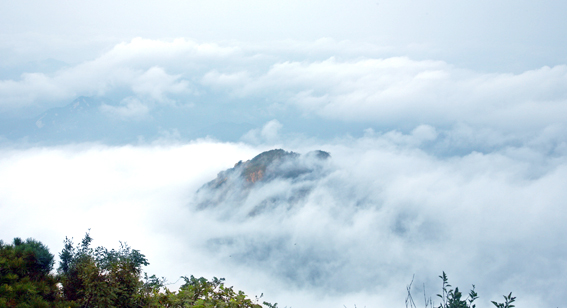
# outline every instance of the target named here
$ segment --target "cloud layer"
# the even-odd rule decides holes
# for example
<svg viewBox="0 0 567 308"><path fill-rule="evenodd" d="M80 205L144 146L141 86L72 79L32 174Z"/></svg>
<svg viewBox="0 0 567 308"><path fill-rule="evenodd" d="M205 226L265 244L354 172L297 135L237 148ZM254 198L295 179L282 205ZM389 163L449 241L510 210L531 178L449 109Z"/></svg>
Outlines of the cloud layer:
<svg viewBox="0 0 567 308"><path fill-rule="evenodd" d="M485 154L475 153L449 158L439 158L420 149L419 144L433 135L426 126L409 134L393 132L320 144L295 141L295 151L302 152L321 148L330 152L332 157L325 176L312 184L308 196L292 207L281 204L256 216L226 215L226 207L198 211L192 195L200 186L237 161L249 159L268 148L200 141L188 144L114 147L91 145L3 150L0 159L2 231L6 240L14 236L32 236L46 242L54 252L60 250L64 236L74 236L77 241L89 227L98 244L113 246L121 239L147 254L152 264L149 270L172 281L185 274L226 276L232 283L253 293L262 293L283 305L321 307L349 305L366 306L402 304L404 287L415 273L418 286L424 281L428 293L437 292L437 275L446 270L454 285L464 288L475 283L485 305L512 290L524 305L556 305L566 299L563 291L567 272L563 256L567 253L561 243L567 231L564 225L567 170L565 155L556 156L525 146ZM250 194L249 198L264 198L300 188L301 182L275 181ZM238 209L238 203L227 205Z"/></svg>
<svg viewBox="0 0 567 308"><path fill-rule="evenodd" d="M541 129L551 124L565 123L567 67L559 66L552 68L547 67L518 74L481 74L455 68L441 61L416 61L405 58L370 59L347 61L340 61L332 58L324 61L312 62L291 62L275 63L266 73L252 78L248 72L238 72L233 74L209 73L204 77L205 83L228 87L234 95L245 96L267 95L274 92L281 103L298 107L305 113L343 121L374 123L385 126L405 126L410 127L425 124L443 127L452 126L459 123L508 131L532 131Z"/></svg>
<svg viewBox="0 0 567 308"><path fill-rule="evenodd" d="M101 112L110 117L126 121L159 119L165 128L184 131L182 127L169 127L167 123L179 122L174 115L180 113L196 122L213 124L220 121L258 125L274 119L285 126L282 132L316 135L318 131L338 131L332 137L355 132L361 134L366 127L378 132L397 130L407 133L421 125L431 126L446 143L445 149L459 149L483 151L494 148L536 142L561 144L565 142L567 94L567 67L563 65L539 68L518 73L486 73L460 68L443 61L417 60L406 57L381 57L375 46L347 44L330 39L313 42L290 42L291 45L265 44L247 45L239 42L201 43L186 39L154 40L138 38L115 46L96 59L60 69L52 73L23 73L19 79L0 80L0 108L3 113L30 116L30 110L35 110L35 114L52 107L64 106L80 95L103 99L114 104L101 106ZM253 143L264 137L274 140L267 128L262 133L259 128L243 139ZM367 54L363 58L355 54Z"/></svg>

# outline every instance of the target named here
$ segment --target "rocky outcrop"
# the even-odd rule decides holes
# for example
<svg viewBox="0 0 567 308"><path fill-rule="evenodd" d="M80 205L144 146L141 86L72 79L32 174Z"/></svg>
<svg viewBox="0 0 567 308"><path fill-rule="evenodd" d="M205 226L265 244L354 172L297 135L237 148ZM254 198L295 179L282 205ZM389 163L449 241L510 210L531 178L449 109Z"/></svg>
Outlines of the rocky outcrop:
<svg viewBox="0 0 567 308"><path fill-rule="evenodd" d="M199 189L196 195L197 206L202 209L222 205L232 208L241 206L245 203L256 202L251 208L250 214L258 213L269 205L284 203L288 205L298 201L309 193L314 182L326 174L325 165L331 154L323 151L314 151L303 155L281 149L274 149L260 154L250 160L237 162L232 168L220 172L215 179L209 182ZM248 200L250 193L259 193L262 189L264 198ZM284 193L277 188L281 186L288 182L289 190ZM282 185L273 185L266 189L266 185L278 180L282 181Z"/></svg>

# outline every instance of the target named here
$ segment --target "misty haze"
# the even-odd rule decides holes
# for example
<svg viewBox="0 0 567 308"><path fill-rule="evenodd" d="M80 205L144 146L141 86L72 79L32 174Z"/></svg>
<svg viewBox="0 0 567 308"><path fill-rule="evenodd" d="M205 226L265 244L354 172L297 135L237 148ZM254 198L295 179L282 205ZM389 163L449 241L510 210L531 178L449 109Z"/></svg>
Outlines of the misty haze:
<svg viewBox="0 0 567 308"><path fill-rule="evenodd" d="M65 238L80 246L87 233L92 239L93 257L96 246L108 248L101 266L116 256L138 256L135 283L146 273L162 283L151 299L204 282L187 277L220 278L263 308L263 300L281 307L405 307L409 283L416 307L425 307L424 298L432 298L435 308L442 304L442 274L467 297L475 284L477 307L492 307L512 292L516 307L561 307L567 298L567 117L567 3L551 0L534 3L511 1L463 3L443 1L274 1L263 3L252 1L89 1L66 3L35 0L27 2L1 1L0 20L0 261L21 247L49 250L54 262L43 273L53 288L51 298L79 296L69 291L71 267L81 256ZM8 261L1 261L0 274L0 307L13 307L23 299L10 299ZM75 298L76 306L95 306Z"/></svg>

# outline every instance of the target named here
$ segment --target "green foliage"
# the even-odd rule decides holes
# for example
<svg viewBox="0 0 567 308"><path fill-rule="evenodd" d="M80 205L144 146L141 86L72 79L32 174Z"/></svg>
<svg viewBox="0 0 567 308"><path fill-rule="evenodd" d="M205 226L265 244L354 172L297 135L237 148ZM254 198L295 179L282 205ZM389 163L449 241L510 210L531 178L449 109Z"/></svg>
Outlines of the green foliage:
<svg viewBox="0 0 567 308"><path fill-rule="evenodd" d="M144 255L122 243L119 250L111 250L101 247L94 249L90 247L92 240L88 232L76 248L70 239L66 238L64 248L60 255L60 262L58 270L63 289L63 298L80 307L139 307L145 303L143 284L141 280L142 267L149 264Z"/></svg>
<svg viewBox="0 0 567 308"><path fill-rule="evenodd" d="M458 287L452 290L452 285L448 281L448 277L444 271L439 277L442 281L442 293L436 295L442 300L437 308L476 308L476 304L473 303L479 297L475 290L475 285L473 285L467 297L464 300L462 293ZM509 305L515 301L515 297L511 297L512 292L508 296L504 296L505 300L505 303L499 303L492 301L493 305L499 308L513 308L515 305ZM412 281L407 288L406 308L416 308L411 292ZM425 303L425 307L433 307L433 303L431 299L427 299L424 293Z"/></svg>
<svg viewBox="0 0 567 308"><path fill-rule="evenodd" d="M473 285L468 297L466 299L462 299L462 295L457 286L454 290L449 288L453 287L448 283L447 275L443 272L441 276L438 277L442 279L442 294L437 294L442 300L438 308L474 308L477 306L473 302L478 298L478 294L475 291L475 286Z"/></svg>
<svg viewBox="0 0 567 308"><path fill-rule="evenodd" d="M277 303L272 304L268 302L264 301L263 304L265 306L268 308L278 308L278 307Z"/></svg>
<svg viewBox="0 0 567 308"><path fill-rule="evenodd" d="M7 245L0 241L0 307L51 307L56 306L58 294L57 281L55 277L50 274L53 264L53 256L49 253L48 248L39 242L32 239L28 239L24 242L19 238L15 238L12 245Z"/></svg>
<svg viewBox="0 0 567 308"><path fill-rule="evenodd" d="M81 242L75 246L70 238L65 238L63 249L59 255L60 259L57 276L51 273L54 264L53 257L46 246L32 239L24 241L16 237L11 245L7 245L0 241L0 308L15 307L21 308L34 307L49 307L60 308L67 307L96 308L100 307L195 308L278 308L277 304L265 302L259 305L260 296L253 301L242 292L226 286L223 279L214 277L211 281L204 278L182 277L185 282L177 291L171 291L166 287L165 279L154 276L142 275L142 267L149 265L145 256L138 251L121 242L118 250L109 250L103 247L91 248L92 239L88 231ZM434 307L433 302L424 295L426 308L476 308L475 300L479 298L474 285L465 299L460 289L449 284L447 276L444 271L440 277L442 281L442 293L437 295L441 301L438 307ZM491 302L498 308L514 308L515 297L511 293L504 297L504 303ZM407 288L406 308L417 308L410 293L413 280Z"/></svg>
<svg viewBox="0 0 567 308"><path fill-rule="evenodd" d="M259 304L253 302L241 291L236 292L232 287L224 286L224 279L213 278L212 282L204 278L184 277L185 283L177 292L173 292L165 287L165 280L145 274L142 279L142 267L149 264L144 255L122 243L119 250L108 250L102 246L95 249L90 247L92 240L88 232L81 243L75 247L70 239L66 238L64 248L60 254L59 275L63 288L63 297L75 307L159 307L230 308L262 308Z"/></svg>
<svg viewBox="0 0 567 308"><path fill-rule="evenodd" d="M25 308L30 307L79 307L83 308L114 307L126 308L133 307L162 308L168 307L221 308L262 308L257 297L255 302L250 299L241 291L236 291L231 287L225 286L224 279L214 278L210 281L204 278L182 277L185 282L176 293L165 288L165 279L145 274L142 279L142 267L149 264L144 255L121 242L118 250L109 250L103 247L91 248L92 239L87 232L81 242L75 246L70 238L65 238L63 249L59 255L60 259L57 276L51 274L54 262L53 257L44 245L32 239L26 241L16 238L12 245L6 245L0 240L0 308L9 307ZM277 308L277 304L263 303L270 308Z"/></svg>
<svg viewBox="0 0 567 308"><path fill-rule="evenodd" d="M512 297L512 293L511 293L507 296L503 296L505 300L505 302L503 303L498 303L494 301L491 301L493 305L499 308L512 308L516 306L511 304L515 301L516 297Z"/></svg>
<svg viewBox="0 0 567 308"><path fill-rule="evenodd" d="M236 292L232 287L228 287L224 285L224 279L215 277L210 281L202 277L198 278L192 276L188 277L182 277L186 282L182 285L177 293L168 293L166 307L178 307L213 308L262 308L262 306L254 302L250 299L241 291Z"/></svg>

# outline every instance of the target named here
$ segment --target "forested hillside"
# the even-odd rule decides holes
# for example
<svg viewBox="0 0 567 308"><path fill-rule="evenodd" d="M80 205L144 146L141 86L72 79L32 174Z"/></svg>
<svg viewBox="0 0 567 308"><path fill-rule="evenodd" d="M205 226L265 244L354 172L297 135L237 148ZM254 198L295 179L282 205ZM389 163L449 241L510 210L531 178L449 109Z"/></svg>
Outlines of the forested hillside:
<svg viewBox="0 0 567 308"><path fill-rule="evenodd" d="M185 282L177 291L168 289L163 278L148 275L141 270L150 263L143 254L123 243L118 250L109 250L103 247L91 248L91 235L87 233L81 242L75 245L71 239L66 238L64 248L59 254L59 265L54 272L54 257L45 245L33 239L22 240L16 237L10 245L0 240L0 308L7 307L150 307L241 308L276 308L277 304L261 302L259 296L252 299L241 291L235 291L233 287L225 286L224 279L215 277L211 279L182 276ZM425 298L425 307L452 308L476 308L474 302L478 297L474 286L465 299L457 286L454 290L448 282L447 274L443 273L440 277L442 281L442 292L438 295L440 303L436 307L431 298ZM498 308L512 308L515 298L510 294L504 297L504 303L491 302ZM407 289L408 295L405 301L406 307L417 307L411 295L411 282Z"/></svg>
<svg viewBox="0 0 567 308"><path fill-rule="evenodd" d="M204 278L182 277L185 282L177 291L167 289L164 280L153 275L149 276L141 270L150 263L142 253L122 243L119 250L109 250L103 247L91 248L92 237L87 233L80 243L74 245L71 239L65 239L65 246L59 255L60 261L55 273L54 268L54 257L45 245L33 239L23 241L16 237L11 245L0 241L0 307L118 307L122 308L135 307L207 307L256 308L277 306L266 302L261 303L258 297L253 300L243 293L225 285L224 279L215 277L210 280Z"/></svg>

